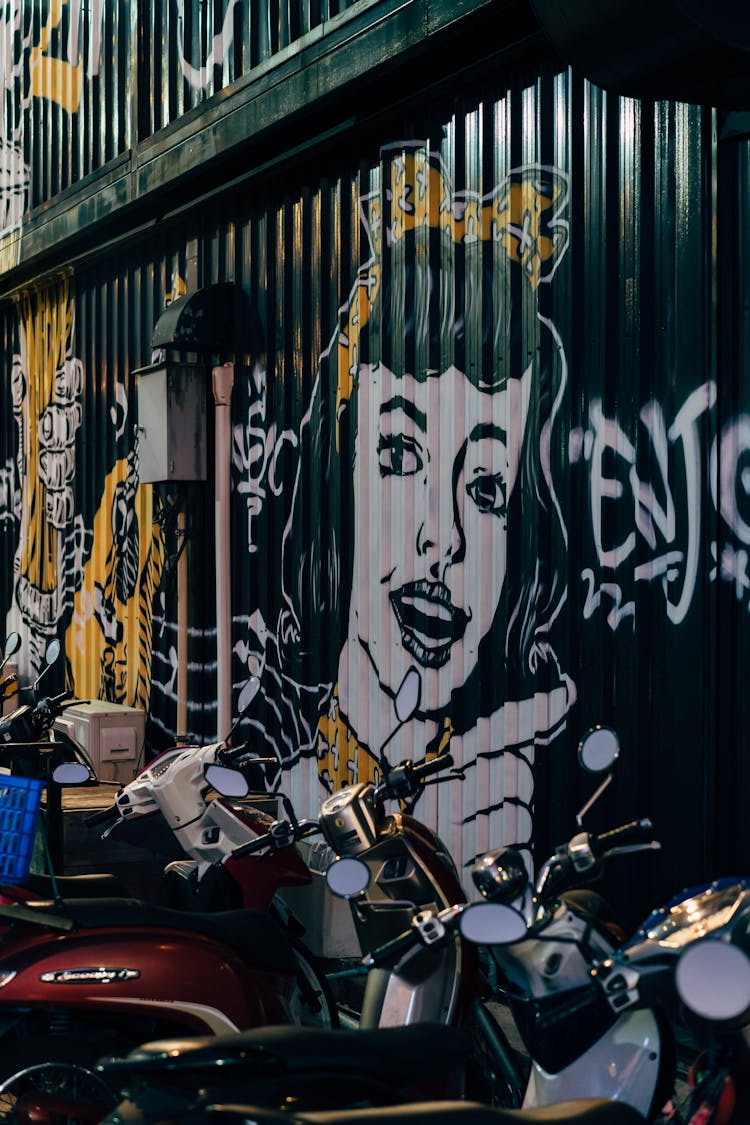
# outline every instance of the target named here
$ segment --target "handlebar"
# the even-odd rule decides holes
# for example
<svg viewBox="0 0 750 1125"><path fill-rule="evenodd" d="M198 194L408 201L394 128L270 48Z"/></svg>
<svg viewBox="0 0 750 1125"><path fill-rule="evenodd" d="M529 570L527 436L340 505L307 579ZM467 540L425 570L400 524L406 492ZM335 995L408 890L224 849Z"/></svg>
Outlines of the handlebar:
<svg viewBox="0 0 750 1125"><path fill-rule="evenodd" d="M368 969L392 964L400 958L401 954L406 952L415 945L417 940L414 930L410 929L373 950L362 958L361 964Z"/></svg>
<svg viewBox="0 0 750 1125"><path fill-rule="evenodd" d="M433 774L452 767L454 763L453 757L449 754L442 754L411 767L412 775L421 781Z"/></svg>
<svg viewBox="0 0 750 1125"><path fill-rule="evenodd" d="M614 849L636 843L642 843L653 840L654 826L652 821L647 817L630 822L598 835L590 834L590 844L592 852L596 857L601 858Z"/></svg>
<svg viewBox="0 0 750 1125"><path fill-rule="evenodd" d="M417 912L412 918L409 929L378 947L362 957L360 964L367 969L394 964L405 953L412 949L438 947L454 933L458 920L466 907L466 902L448 906L437 912L428 908Z"/></svg>
<svg viewBox="0 0 750 1125"><path fill-rule="evenodd" d="M120 813L116 804L104 810L100 810L90 814L84 818L84 822L87 827L92 827L101 824L119 817Z"/></svg>
<svg viewBox="0 0 750 1125"><path fill-rule="evenodd" d="M279 820L274 822L266 833L232 851L229 858L238 858L267 849L276 851L291 847L298 841L319 831L319 824L317 820L303 820L293 822L289 820Z"/></svg>
<svg viewBox="0 0 750 1125"><path fill-rule="evenodd" d="M600 873L602 861L621 852L657 848L661 846L654 839L654 824L649 818L642 818L597 835L582 831L559 848L542 866L537 879L535 892L538 899L558 894L582 881L589 880Z"/></svg>
<svg viewBox="0 0 750 1125"><path fill-rule="evenodd" d="M449 753L439 754L434 758L415 764L408 760L388 771L383 780L375 789L376 798L381 800L385 797L406 798L415 796L419 791L428 777L453 766L454 760Z"/></svg>

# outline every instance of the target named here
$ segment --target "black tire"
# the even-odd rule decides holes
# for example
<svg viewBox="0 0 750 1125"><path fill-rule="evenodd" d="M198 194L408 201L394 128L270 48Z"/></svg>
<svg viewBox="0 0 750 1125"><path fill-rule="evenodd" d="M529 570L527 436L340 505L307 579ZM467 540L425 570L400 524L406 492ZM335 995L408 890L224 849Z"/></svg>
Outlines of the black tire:
<svg viewBox="0 0 750 1125"><path fill-rule="evenodd" d="M117 1103L117 1096L100 1077L82 1064L69 1061L36 1063L27 1066L0 1081L0 1123L11 1123L17 1120L16 1111L25 1096L31 1095L35 1103L41 1097L49 1097L55 1105L54 1121L59 1122L74 1122L97 1121ZM65 1116L64 1103L68 1103L70 1116ZM73 1108L77 1103L83 1111Z"/></svg>
<svg viewBox="0 0 750 1125"><path fill-rule="evenodd" d="M330 986L320 963L300 939L293 935L287 934L298 964L298 987L295 999L295 1018L300 1025L324 1028L339 1028L339 1019L337 1005Z"/></svg>

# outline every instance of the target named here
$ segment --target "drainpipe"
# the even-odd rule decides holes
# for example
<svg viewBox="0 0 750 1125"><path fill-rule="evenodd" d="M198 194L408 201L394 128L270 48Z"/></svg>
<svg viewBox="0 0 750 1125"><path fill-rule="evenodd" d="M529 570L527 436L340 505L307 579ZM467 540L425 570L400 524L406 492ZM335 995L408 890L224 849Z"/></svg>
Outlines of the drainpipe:
<svg viewBox="0 0 750 1125"><path fill-rule="evenodd" d="M215 408L215 538L217 652L217 739L225 738L231 727L232 687L231 664L231 543L230 510L231 422L231 400L234 377L234 364L230 363L212 368L212 385Z"/></svg>
<svg viewBox="0 0 750 1125"><path fill-rule="evenodd" d="M188 654L188 561L186 538L187 529L185 511L181 508L177 515L177 547L178 551L177 574L177 719L176 727L179 745L185 743L188 729L187 702Z"/></svg>

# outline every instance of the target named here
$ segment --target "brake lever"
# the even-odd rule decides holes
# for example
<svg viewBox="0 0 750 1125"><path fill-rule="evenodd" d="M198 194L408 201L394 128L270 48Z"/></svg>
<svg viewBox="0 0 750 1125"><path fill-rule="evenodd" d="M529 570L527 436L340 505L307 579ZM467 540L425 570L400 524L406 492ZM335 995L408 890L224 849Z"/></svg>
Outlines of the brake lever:
<svg viewBox="0 0 750 1125"><path fill-rule="evenodd" d="M655 840L650 842L628 845L617 846L603 853L600 858L603 859L618 855L631 854L651 850L661 850L662 846L660 841Z"/></svg>

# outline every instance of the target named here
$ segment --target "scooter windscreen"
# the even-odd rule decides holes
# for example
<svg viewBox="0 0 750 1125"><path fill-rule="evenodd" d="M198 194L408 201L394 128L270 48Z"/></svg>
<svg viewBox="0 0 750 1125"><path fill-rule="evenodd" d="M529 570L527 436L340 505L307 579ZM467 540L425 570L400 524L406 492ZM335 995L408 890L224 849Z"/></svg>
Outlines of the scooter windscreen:
<svg viewBox="0 0 750 1125"><path fill-rule="evenodd" d="M750 907L750 880L741 878L718 880L708 885L688 890L659 910L651 914L622 950L627 953L630 960L637 960L639 956L653 956L659 948L678 952L694 942L709 936L718 937L732 927L739 914Z"/></svg>

